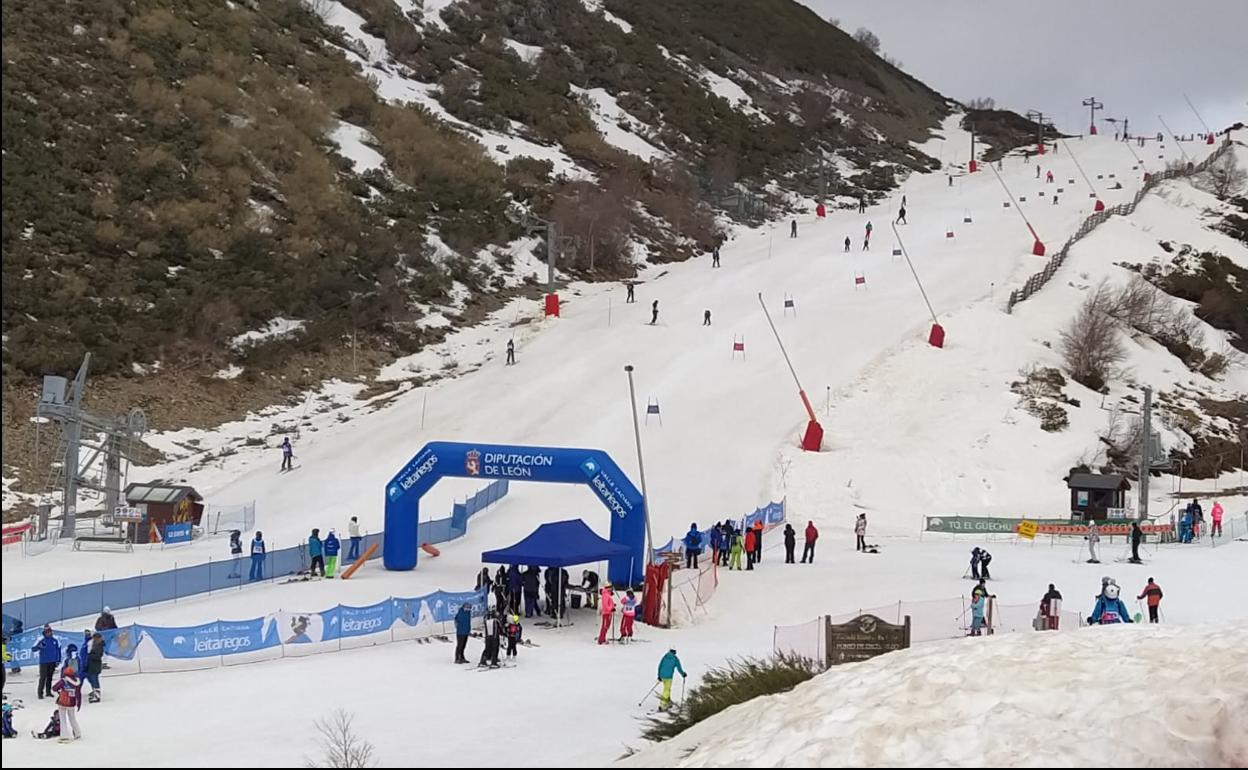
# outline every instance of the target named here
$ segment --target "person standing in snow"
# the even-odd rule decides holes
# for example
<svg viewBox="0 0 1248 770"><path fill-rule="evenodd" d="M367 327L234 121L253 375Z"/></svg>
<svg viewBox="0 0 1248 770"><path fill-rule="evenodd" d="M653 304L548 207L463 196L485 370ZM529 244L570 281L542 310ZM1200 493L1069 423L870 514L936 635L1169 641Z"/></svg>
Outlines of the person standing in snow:
<svg viewBox="0 0 1248 770"><path fill-rule="evenodd" d="M818 531L813 524L813 521L809 521L805 531L805 539L803 555L800 562L804 564L809 562L813 564L815 544L818 537Z"/></svg>
<svg viewBox="0 0 1248 770"><path fill-rule="evenodd" d="M1086 538L1088 542L1089 556L1088 563L1099 563L1099 559L1097 555L1097 547L1100 539L1099 528L1095 520L1089 520Z"/></svg>
<svg viewBox="0 0 1248 770"><path fill-rule="evenodd" d="M729 535L731 542L729 548L729 557L728 570L741 570L741 556L744 549L743 536L739 533L733 532Z"/></svg>
<svg viewBox="0 0 1248 770"><path fill-rule="evenodd" d="M511 564L507 572L508 602L508 607L504 617L505 618L512 614L518 613L522 599L523 589L523 577L517 564Z"/></svg>
<svg viewBox="0 0 1248 770"><path fill-rule="evenodd" d="M703 326L711 326L711 312L708 308L704 312Z"/></svg>
<svg viewBox="0 0 1248 770"><path fill-rule="evenodd" d="M658 307L658 301L656 298L652 303L652 318L649 325L656 325L659 312Z"/></svg>
<svg viewBox="0 0 1248 770"><path fill-rule="evenodd" d="M985 614L986 598L983 593L973 592L970 610L972 615L972 622L970 636L981 636L984 624Z"/></svg>
<svg viewBox="0 0 1248 770"><path fill-rule="evenodd" d="M712 255L712 268L720 268L720 246L717 244L713 246Z"/></svg>
<svg viewBox="0 0 1248 770"><path fill-rule="evenodd" d="M1220 503L1215 501L1212 506L1211 511L1211 521L1212 525L1210 531L1211 537L1222 537L1222 524L1224 513L1223 507Z"/></svg>
<svg viewBox="0 0 1248 770"><path fill-rule="evenodd" d="M1125 605L1120 598L1120 588L1113 579L1103 582L1101 595L1097 597L1093 612L1088 619L1089 625L1102 624L1131 623L1132 621Z"/></svg>
<svg viewBox="0 0 1248 770"><path fill-rule="evenodd" d="M657 677L663 686L660 702L659 709L665 711L671 706L671 688L675 673L679 672L683 678L687 678L687 674L684 670L678 657L675 648L670 648L661 660L658 666Z"/></svg>
<svg viewBox="0 0 1248 770"><path fill-rule="evenodd" d="M499 668L500 641L502 630L502 625L499 619L497 610L489 610L486 615L484 623L483 634L485 645L478 667Z"/></svg>
<svg viewBox="0 0 1248 770"><path fill-rule="evenodd" d="M293 470L293 447L290 441L289 437L284 437L281 447L283 456L282 460L281 471Z"/></svg>
<svg viewBox="0 0 1248 770"><path fill-rule="evenodd" d="M257 531L251 543L250 552L251 562L249 574L249 580L254 582L262 579L266 550L261 531Z"/></svg>
<svg viewBox="0 0 1248 770"><path fill-rule="evenodd" d="M117 623L110 607L105 606L95 622L94 627L95 631L100 631L113 630L117 628Z"/></svg>
<svg viewBox="0 0 1248 770"><path fill-rule="evenodd" d="M229 546L231 557L231 569L227 578L236 579L241 577L240 569L242 548L241 539L241 532L238 530L233 530L230 535Z"/></svg>
<svg viewBox="0 0 1248 770"><path fill-rule="evenodd" d="M470 604L466 603L460 605L454 617L456 635L455 664L465 664L469 662L465 655L466 645L471 632L471 621L472 613Z"/></svg>
<svg viewBox="0 0 1248 770"><path fill-rule="evenodd" d="M698 569L699 556L702 549L702 534L697 530L696 522L691 524L690 529L681 541L685 545L686 559L686 568Z"/></svg>
<svg viewBox="0 0 1248 770"><path fill-rule="evenodd" d="M866 205L865 200L865 196L860 196L859 201L858 211L860 214L865 213Z"/></svg>
<svg viewBox="0 0 1248 770"><path fill-rule="evenodd" d="M602 590L600 598L600 608L601 622L598 643L600 645L606 644L609 632L613 624L613 618L615 607L615 600L611 585L607 584Z"/></svg>
<svg viewBox="0 0 1248 770"><path fill-rule="evenodd" d="M844 252L846 253L850 252L851 248L851 240L850 236L846 236L844 240Z"/></svg>
<svg viewBox="0 0 1248 770"><path fill-rule="evenodd" d="M488 567L481 570L477 577L475 584L475 590L479 592L484 591L487 596L491 591L493 582Z"/></svg>
<svg viewBox="0 0 1248 770"><path fill-rule="evenodd" d="M517 645L520 644L522 636L522 627L518 614L513 613L510 617L510 622L506 623L505 632L507 643L506 657L513 658L517 656Z"/></svg>
<svg viewBox="0 0 1248 770"><path fill-rule="evenodd" d="M1133 563L1142 563L1139 554L1139 548L1143 538L1143 532L1139 525L1138 521L1132 521L1129 535L1132 554L1130 560Z"/></svg>
<svg viewBox="0 0 1248 770"><path fill-rule="evenodd" d="M904 203L903 203L899 210L898 218L895 221L896 224L908 224L906 218L906 207Z"/></svg>
<svg viewBox="0 0 1248 770"><path fill-rule="evenodd" d="M948 185L946 186L951 187L953 186L953 178L951 174L947 175Z"/></svg>
<svg viewBox="0 0 1248 770"><path fill-rule="evenodd" d="M1155 624L1159 622L1158 614L1160 601L1163 597L1163 592L1155 582L1153 577L1149 577L1146 585L1136 600L1142 600L1147 598L1147 602L1149 614L1149 624Z"/></svg>
<svg viewBox="0 0 1248 770"><path fill-rule="evenodd" d="M38 653L39 671L39 676L37 688L37 697L41 699L46 696L51 696L53 684L52 680L57 666L61 660L61 649L50 625L44 625L40 639L32 646L32 651Z"/></svg>
<svg viewBox="0 0 1248 770"><path fill-rule="evenodd" d="M795 562L794 554L796 541L796 534L791 525L787 523L783 532L785 552L785 563L791 564Z"/></svg>
<svg viewBox="0 0 1248 770"><path fill-rule="evenodd" d="M791 238L797 238L798 227L796 219L791 220L790 235Z"/></svg>
<svg viewBox="0 0 1248 770"><path fill-rule="evenodd" d="M752 528L755 535L754 545L755 553L755 563L761 563L763 548L763 541L764 525L761 519L756 520Z"/></svg>
<svg viewBox="0 0 1248 770"><path fill-rule="evenodd" d="M636 614L637 602L633 590L628 590L620 602L622 619L621 618L620 635L621 640L631 640L633 636L633 627Z"/></svg>
<svg viewBox="0 0 1248 770"><path fill-rule="evenodd" d="M718 565L720 560L720 554L723 548L722 530L720 522L716 522L714 526L709 531L709 537L712 554L712 564Z"/></svg>
<svg viewBox="0 0 1248 770"><path fill-rule="evenodd" d="M1054 176L1052 170L1046 172L1046 183L1051 184L1054 182Z"/></svg>
<svg viewBox="0 0 1248 770"><path fill-rule="evenodd" d="M979 564L982 556L982 550L977 546L971 550L970 569L972 579L980 580Z"/></svg>
<svg viewBox="0 0 1248 770"><path fill-rule="evenodd" d="M588 570L584 570L582 574L582 581L581 586L584 590L588 602L589 608L597 610L600 591L600 576L596 571Z"/></svg>
<svg viewBox="0 0 1248 770"><path fill-rule="evenodd" d="M86 681L91 685L92 690L88 697L89 702L95 703L99 702L102 696L99 677L103 669L103 658L105 650L105 643L101 633L95 632L91 637L90 646L86 658L86 663L84 668Z"/></svg>
<svg viewBox="0 0 1248 770"><path fill-rule="evenodd" d="M630 282L626 282L626 303L635 303L635 295L634 291L635 287L634 283Z"/></svg>
<svg viewBox="0 0 1248 770"><path fill-rule="evenodd" d="M323 552L323 544L319 534L319 528L313 528L308 539L307 548L310 559L310 564L309 575L314 576L319 575L323 577L325 574L325 566Z"/></svg>
<svg viewBox="0 0 1248 770"><path fill-rule="evenodd" d="M864 251L867 247L873 230L873 226L872 222L868 221L865 228L864 243Z"/></svg>
<svg viewBox="0 0 1248 770"><path fill-rule="evenodd" d="M56 702L62 732L58 742L67 743L73 740L82 739L81 731L76 716L77 711L81 708L81 680L78 676L72 664L67 664L58 681L51 686L51 691L56 692ZM72 740L65 732L66 724L71 728Z"/></svg>
<svg viewBox="0 0 1248 770"><path fill-rule="evenodd" d="M856 550L866 552L865 536L867 525L866 513L860 513L857 518L854 528L854 532L856 536Z"/></svg>
<svg viewBox="0 0 1248 770"><path fill-rule="evenodd" d="M993 557L986 549L981 551L980 562L980 572L983 580L987 580L992 579L990 574L989 567Z"/></svg>
<svg viewBox="0 0 1248 770"><path fill-rule="evenodd" d="M750 571L754 570L755 554L755 543L756 541L754 528L746 527L744 537L744 545L747 565L745 570Z"/></svg>
<svg viewBox="0 0 1248 770"><path fill-rule="evenodd" d="M513 365L516 363L515 358L515 348L513 339L509 339L506 346L506 360L505 365Z"/></svg>
<svg viewBox="0 0 1248 770"><path fill-rule="evenodd" d="M1047 630L1059 630L1062 595L1056 588L1054 584L1049 583L1048 590L1041 600L1041 613L1045 622L1045 626Z"/></svg>
<svg viewBox="0 0 1248 770"><path fill-rule="evenodd" d="M334 529L331 528L324 542L324 551L325 557L324 574L326 578L333 578L336 570L340 548L340 542L335 533Z"/></svg>
<svg viewBox="0 0 1248 770"><path fill-rule="evenodd" d="M361 533L357 516L352 516L348 524L349 542L349 551L347 556L347 560L353 562L358 560L360 556Z"/></svg>
<svg viewBox="0 0 1248 770"><path fill-rule="evenodd" d="M1035 178L1038 179L1041 177L1041 167L1038 163L1036 166L1036 171Z"/></svg>
<svg viewBox="0 0 1248 770"><path fill-rule="evenodd" d="M524 610L526 619L540 613L538 606L538 601L540 581L540 569L535 565L531 565L522 573L522 585Z"/></svg>

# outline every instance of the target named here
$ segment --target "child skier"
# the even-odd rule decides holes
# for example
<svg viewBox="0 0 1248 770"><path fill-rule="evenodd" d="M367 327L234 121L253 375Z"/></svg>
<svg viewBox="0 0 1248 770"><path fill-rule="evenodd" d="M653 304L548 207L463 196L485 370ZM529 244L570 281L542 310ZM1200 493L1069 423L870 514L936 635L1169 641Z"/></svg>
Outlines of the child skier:
<svg viewBox="0 0 1248 770"><path fill-rule="evenodd" d="M340 548L340 542L336 535L334 530L330 529L329 533L325 539L324 544L325 561L324 572L325 577L333 579L337 564Z"/></svg>
<svg viewBox="0 0 1248 770"><path fill-rule="evenodd" d="M59 680L51 687L56 694L56 703L62 727L68 722L72 732L72 741L81 739L81 733L76 716L76 712L81 706L81 681L77 676L72 663L66 665ZM58 741L68 743L71 739L66 736L61 736Z"/></svg>
<svg viewBox="0 0 1248 770"><path fill-rule="evenodd" d="M280 471L288 471L293 469L293 447L290 441L289 437L284 437L281 447L283 457Z"/></svg>
<svg viewBox="0 0 1248 770"><path fill-rule="evenodd" d="M482 667L499 668L499 656L501 625L496 610L491 609L487 612L484 623L483 633L485 645L478 667Z"/></svg>
<svg viewBox="0 0 1248 770"><path fill-rule="evenodd" d="M658 668L658 681L663 684L663 690L660 699L659 709L665 711L671 706L671 688L674 675L678 670L682 677L687 679L687 674L684 670L678 657L675 648L670 648L660 661Z"/></svg>
<svg viewBox="0 0 1248 770"><path fill-rule="evenodd" d="M598 638L598 645L606 644L608 633L611 629L615 607L615 600L611 585L607 584L602 590L600 598L600 607L601 621L600 632Z"/></svg>
<svg viewBox="0 0 1248 770"><path fill-rule="evenodd" d="M1131 623L1132 621L1125 605L1120 598L1120 589L1114 579L1110 578L1103 581L1102 593L1097 597L1093 612L1088 619L1089 624L1100 624Z"/></svg>
<svg viewBox="0 0 1248 770"><path fill-rule="evenodd" d="M621 640L631 640L633 636L633 628L636 612L637 602L633 590L627 590L625 596L620 603L621 605L622 617L620 629L620 636Z"/></svg>
<svg viewBox="0 0 1248 770"><path fill-rule="evenodd" d="M731 542L729 550L729 557L728 570L741 570L741 556L744 549L743 536L739 533L735 532L730 536Z"/></svg>
<svg viewBox="0 0 1248 770"><path fill-rule="evenodd" d="M851 249L851 238L848 236L846 236L844 242L844 252L848 253Z"/></svg>
<svg viewBox="0 0 1248 770"><path fill-rule="evenodd" d="M984 593L976 591L973 592L971 605L972 621L970 636L981 636L984 623L984 615L986 600Z"/></svg>
<svg viewBox="0 0 1248 770"><path fill-rule="evenodd" d="M61 731L59 708L52 713L52 714L49 722L43 731L34 734L34 738L41 739L59 738Z"/></svg>
<svg viewBox="0 0 1248 770"><path fill-rule="evenodd" d="M744 539L744 546L746 551L747 571L753 571L756 553L755 542L755 532L753 528L746 528Z"/></svg>
<svg viewBox="0 0 1248 770"><path fill-rule="evenodd" d="M507 640L507 646L506 657L513 658L517 656L517 645L521 643L522 627L518 614L513 614L505 629Z"/></svg>

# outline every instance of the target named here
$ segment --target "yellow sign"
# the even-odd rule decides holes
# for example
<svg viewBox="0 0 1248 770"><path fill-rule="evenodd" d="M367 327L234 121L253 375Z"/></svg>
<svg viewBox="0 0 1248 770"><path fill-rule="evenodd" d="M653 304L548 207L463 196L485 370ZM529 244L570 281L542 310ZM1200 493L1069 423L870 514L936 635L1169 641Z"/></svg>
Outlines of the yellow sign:
<svg viewBox="0 0 1248 770"><path fill-rule="evenodd" d="M1020 522L1017 528L1017 534L1021 537L1031 540L1035 538L1038 530L1038 525L1035 521L1024 520Z"/></svg>

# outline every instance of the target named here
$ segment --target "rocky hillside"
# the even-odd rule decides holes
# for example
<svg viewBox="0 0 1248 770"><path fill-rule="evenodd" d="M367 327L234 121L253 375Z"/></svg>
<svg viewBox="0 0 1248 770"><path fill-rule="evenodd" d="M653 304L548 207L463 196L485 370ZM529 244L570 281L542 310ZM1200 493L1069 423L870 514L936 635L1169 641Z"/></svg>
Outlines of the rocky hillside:
<svg viewBox="0 0 1248 770"><path fill-rule="evenodd" d="M950 111L950 102L792 0L66 0L4 4L3 353L6 465L23 466L39 376L73 371L86 351L92 352L93 399L106 414L141 404L160 428L210 424L298 392L329 376L366 375L388 359L420 349L545 279L546 242L525 225L548 219L560 228L559 276L612 280L634 275L640 264L683 259L716 243L725 217L756 220L810 204L821 193L835 206L881 195L901 174L938 165L913 147Z"/></svg>

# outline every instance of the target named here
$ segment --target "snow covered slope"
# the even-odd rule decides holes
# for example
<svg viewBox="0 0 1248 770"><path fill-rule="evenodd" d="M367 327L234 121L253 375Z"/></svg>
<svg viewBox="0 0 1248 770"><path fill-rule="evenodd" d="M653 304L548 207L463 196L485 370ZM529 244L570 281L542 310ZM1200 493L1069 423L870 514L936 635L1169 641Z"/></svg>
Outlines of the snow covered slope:
<svg viewBox="0 0 1248 770"><path fill-rule="evenodd" d="M1248 658L1241 653L1248 640L1248 623L1186 627L1106 627L1074 633L1004 636L976 642L972 651L963 640L933 644L834 669L786 694L752 700L707 720L674 739L616 764L629 767L1006 767L1010 766L1115 767L1244 767L1248 759ZM1194 652L1215 665L1182 665Z"/></svg>

